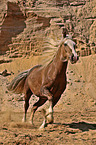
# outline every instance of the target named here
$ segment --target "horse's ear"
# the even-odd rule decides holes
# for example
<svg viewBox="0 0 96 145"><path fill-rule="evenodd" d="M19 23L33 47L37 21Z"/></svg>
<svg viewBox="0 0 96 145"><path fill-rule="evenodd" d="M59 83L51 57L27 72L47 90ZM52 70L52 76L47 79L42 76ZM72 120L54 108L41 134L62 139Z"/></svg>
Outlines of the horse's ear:
<svg viewBox="0 0 96 145"><path fill-rule="evenodd" d="M63 38L65 38L67 34L67 29L65 28L63 28L62 35L63 33Z"/></svg>

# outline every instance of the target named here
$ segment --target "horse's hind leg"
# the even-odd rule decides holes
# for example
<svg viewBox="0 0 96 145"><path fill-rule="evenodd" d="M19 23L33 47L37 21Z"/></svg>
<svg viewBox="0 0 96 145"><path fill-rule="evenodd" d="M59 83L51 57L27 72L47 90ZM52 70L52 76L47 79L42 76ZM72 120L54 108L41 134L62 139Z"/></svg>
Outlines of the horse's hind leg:
<svg viewBox="0 0 96 145"><path fill-rule="evenodd" d="M39 107L43 105L47 100L47 98L39 98L39 99L33 106L31 112L30 121L28 121L32 124L33 124L33 120L34 116L35 113L38 108Z"/></svg>
<svg viewBox="0 0 96 145"><path fill-rule="evenodd" d="M24 116L22 120L22 122L26 122L26 116L29 105L29 100L32 94L31 90L28 90L25 94L25 98L24 111Z"/></svg>

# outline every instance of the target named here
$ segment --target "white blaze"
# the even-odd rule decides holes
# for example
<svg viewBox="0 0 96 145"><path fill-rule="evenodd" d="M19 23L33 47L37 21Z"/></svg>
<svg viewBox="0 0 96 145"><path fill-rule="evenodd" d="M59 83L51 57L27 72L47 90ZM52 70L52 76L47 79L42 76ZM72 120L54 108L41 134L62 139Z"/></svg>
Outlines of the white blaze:
<svg viewBox="0 0 96 145"><path fill-rule="evenodd" d="M73 54L74 54L75 57L77 57L77 54L74 48L76 47L73 47L77 44L73 41L69 39L68 38L65 42L65 44L67 44L70 48L71 49Z"/></svg>

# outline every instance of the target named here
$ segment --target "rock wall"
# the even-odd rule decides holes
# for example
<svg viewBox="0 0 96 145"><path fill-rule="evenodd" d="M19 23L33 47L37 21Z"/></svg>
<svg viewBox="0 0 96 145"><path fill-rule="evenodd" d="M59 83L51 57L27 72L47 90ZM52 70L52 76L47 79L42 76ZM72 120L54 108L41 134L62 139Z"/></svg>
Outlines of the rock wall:
<svg viewBox="0 0 96 145"><path fill-rule="evenodd" d="M42 47L46 39L57 30L56 35L54 36L60 35L61 31L61 27L65 27L68 29L68 33L71 33L74 37L77 44L78 49L77 50L79 55L83 56L92 54L96 53L96 1L94 0L75 0L77 1L71 0L39 0L6 0L2 2L0 2L0 8L1 6L0 13L0 54L5 54L5 53L10 57L22 57L22 55L37 55L42 51Z"/></svg>
<svg viewBox="0 0 96 145"><path fill-rule="evenodd" d="M26 17L25 17L20 9L20 8L17 3L9 2L7 4L7 9L5 14L4 12L3 22L1 26L0 41L0 49L1 53L3 53L10 48L7 46L12 43L12 37L15 37L22 32L23 32L24 28L26 28L26 26L25 21L24 23Z"/></svg>

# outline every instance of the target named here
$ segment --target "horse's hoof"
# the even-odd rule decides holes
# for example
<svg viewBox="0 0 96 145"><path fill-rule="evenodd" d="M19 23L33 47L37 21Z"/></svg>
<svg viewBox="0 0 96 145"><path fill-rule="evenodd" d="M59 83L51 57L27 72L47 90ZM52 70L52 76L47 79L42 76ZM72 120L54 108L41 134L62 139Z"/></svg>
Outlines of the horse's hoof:
<svg viewBox="0 0 96 145"><path fill-rule="evenodd" d="M47 122L46 124L42 124L39 128L39 130L44 129L46 126L47 128Z"/></svg>
<svg viewBox="0 0 96 145"><path fill-rule="evenodd" d="M29 122L31 125L34 125L32 121L30 119Z"/></svg>
<svg viewBox="0 0 96 145"><path fill-rule="evenodd" d="M39 130L44 130L45 128L46 127L41 125L39 128Z"/></svg>
<svg viewBox="0 0 96 145"><path fill-rule="evenodd" d="M38 130L44 130L46 128L40 127L39 126Z"/></svg>
<svg viewBox="0 0 96 145"><path fill-rule="evenodd" d="M53 124L54 121L52 119L51 121L47 121L47 124Z"/></svg>
<svg viewBox="0 0 96 145"><path fill-rule="evenodd" d="M29 121L30 124L32 124L32 121Z"/></svg>
<svg viewBox="0 0 96 145"><path fill-rule="evenodd" d="M22 121L23 123L26 122L25 118L23 118Z"/></svg>
<svg viewBox="0 0 96 145"><path fill-rule="evenodd" d="M53 116L49 114L47 117L47 122L48 124L52 124L54 121L54 120Z"/></svg>

